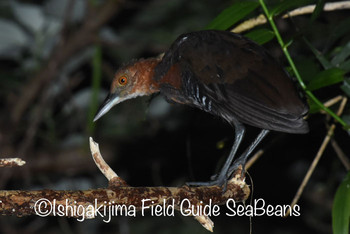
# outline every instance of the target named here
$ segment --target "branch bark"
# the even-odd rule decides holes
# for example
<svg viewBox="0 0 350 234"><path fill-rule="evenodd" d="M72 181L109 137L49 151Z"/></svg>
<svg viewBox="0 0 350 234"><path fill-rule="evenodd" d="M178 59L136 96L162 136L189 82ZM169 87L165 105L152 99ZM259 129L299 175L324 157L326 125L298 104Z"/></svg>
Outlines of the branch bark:
<svg viewBox="0 0 350 234"><path fill-rule="evenodd" d="M223 194L221 188L217 186L207 187L190 187L186 186L180 187L131 187L127 186L123 187L85 190L69 191L50 190L30 191L14 190L8 191L4 190L0 191L0 214L21 216L38 215L38 205L44 206L39 202L50 201L51 205L47 203L48 207L42 207L42 212L46 211L53 216L56 214L52 211L59 211L59 206L72 205L84 207L87 211L89 205L106 206L113 204L118 205L135 206L136 211L140 211L143 207L148 206L162 205L169 206L174 202L175 209L179 209L181 201L188 199L192 205L209 204L224 204L228 199L232 198L237 202L246 200L249 195L249 189L247 185L242 186L231 181L227 187L227 191ZM69 217L78 217L77 215L69 213L68 215L61 215ZM240 179L236 178L237 182ZM141 203L144 199L144 204Z"/></svg>
<svg viewBox="0 0 350 234"><path fill-rule="evenodd" d="M12 167L23 166L26 162L24 161L20 158L1 158L0 161L0 167Z"/></svg>
<svg viewBox="0 0 350 234"><path fill-rule="evenodd" d="M103 218L108 217L108 219L114 216L136 216L136 211L140 211L143 217L145 210L151 210L152 216L152 207L157 207L154 209L160 209L168 215L173 216L174 210L178 210L183 214L194 217L197 220L209 231L213 230L214 223L210 220L211 212L206 212L204 207L211 207L224 204L231 198L236 202L246 201L250 194L250 190L242 175L241 170L237 170L227 184L227 190L223 193L222 187L216 186L190 187L186 186L178 187L131 187L113 171L103 159L97 144L90 137L90 145L91 153L96 164L109 181L108 188L72 191L53 190L25 191L18 190L6 191L7 190L0 191L0 214L21 216L36 215L43 217L49 216L57 216L74 217L80 219L94 218L99 216Z"/></svg>

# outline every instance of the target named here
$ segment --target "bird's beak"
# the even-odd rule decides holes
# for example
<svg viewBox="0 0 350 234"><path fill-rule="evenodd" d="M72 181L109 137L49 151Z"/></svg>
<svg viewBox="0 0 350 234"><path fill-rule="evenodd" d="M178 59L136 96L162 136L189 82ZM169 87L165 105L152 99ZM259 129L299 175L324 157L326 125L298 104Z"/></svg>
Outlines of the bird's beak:
<svg viewBox="0 0 350 234"><path fill-rule="evenodd" d="M93 118L94 123L96 121L109 111L112 107L120 102L120 99L118 95L116 94L111 94L110 92L106 98L103 103L100 107L94 119Z"/></svg>

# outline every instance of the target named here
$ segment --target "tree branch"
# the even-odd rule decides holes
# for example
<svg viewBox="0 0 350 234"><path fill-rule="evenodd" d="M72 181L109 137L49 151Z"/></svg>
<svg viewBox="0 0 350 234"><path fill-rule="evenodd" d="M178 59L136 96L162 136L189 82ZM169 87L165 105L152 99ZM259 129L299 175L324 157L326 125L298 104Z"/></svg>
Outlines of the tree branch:
<svg viewBox="0 0 350 234"><path fill-rule="evenodd" d="M74 217L79 219L94 218L99 216L104 218L108 217L124 215L131 215L136 216L136 211L140 211L143 216L145 211L157 206L163 208L163 212L168 211L179 210L182 212L188 209L193 209L193 215L207 230L212 231L214 224L209 217L212 213L206 214L203 208L207 205L211 206L225 204L228 199L232 199L236 202L244 201L249 197L250 189L241 176L241 170L237 170L227 185L227 190L223 193L222 187L216 186L190 187L186 186L178 187L132 187L127 185L108 165L103 159L99 151L97 144L90 137L90 146L92 155L98 167L110 182L108 188L98 189L71 191L46 190L34 191L23 191L19 190L5 191L0 191L0 214L6 215L29 216L27 215L50 216L57 216Z"/></svg>
<svg viewBox="0 0 350 234"><path fill-rule="evenodd" d="M24 161L20 158L1 158L0 161L0 167L12 167L23 166L26 162Z"/></svg>
<svg viewBox="0 0 350 234"><path fill-rule="evenodd" d="M237 26L233 29L230 31L237 33L241 33L249 30L257 26L267 23L267 20L264 14L261 14L256 17L247 20ZM293 17L307 14L311 14L314 10L316 6L317 5L309 5L307 6L301 7L291 11L286 14L283 15L282 18L289 18ZM338 2L326 3L324 6L323 11L332 11L339 10L350 9L350 1L340 1L342 2Z"/></svg>

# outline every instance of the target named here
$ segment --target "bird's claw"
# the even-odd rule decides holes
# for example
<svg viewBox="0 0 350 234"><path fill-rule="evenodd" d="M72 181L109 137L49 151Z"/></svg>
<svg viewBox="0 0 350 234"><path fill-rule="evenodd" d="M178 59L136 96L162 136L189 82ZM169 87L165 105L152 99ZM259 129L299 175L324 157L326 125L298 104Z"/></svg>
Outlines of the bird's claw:
<svg viewBox="0 0 350 234"><path fill-rule="evenodd" d="M218 174L216 174L210 177L211 181L203 182L186 182L186 185L191 186L216 186L223 187L223 193L226 192L227 188L227 184L228 182L231 178L234 172L241 166L241 175L242 179L245 173L245 162L240 162L242 161L238 160L234 162L234 163L228 170L226 174L222 173Z"/></svg>
<svg viewBox="0 0 350 234"><path fill-rule="evenodd" d="M229 177L223 176L219 176L215 175L214 174L215 178L211 177L211 181L203 182L186 182L186 185L191 186L218 186L223 188L223 193L226 192L227 188L227 184Z"/></svg>
<svg viewBox="0 0 350 234"><path fill-rule="evenodd" d="M242 161L238 160L233 163L233 164L229 169L227 175L227 177L231 177L237 169L238 170L241 166L241 178L243 178L245 174L246 170L245 169L245 162L240 162Z"/></svg>

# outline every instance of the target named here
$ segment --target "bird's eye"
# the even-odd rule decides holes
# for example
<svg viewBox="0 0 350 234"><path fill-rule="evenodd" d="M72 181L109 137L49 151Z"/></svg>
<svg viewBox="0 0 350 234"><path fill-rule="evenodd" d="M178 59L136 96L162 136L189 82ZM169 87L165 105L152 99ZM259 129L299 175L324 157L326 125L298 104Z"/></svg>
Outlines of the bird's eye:
<svg viewBox="0 0 350 234"><path fill-rule="evenodd" d="M118 78L120 79L118 81L121 86L123 86L127 84L127 77L124 75Z"/></svg>

